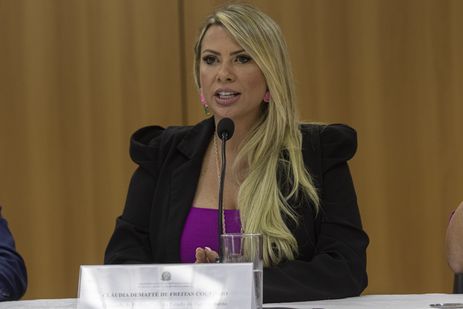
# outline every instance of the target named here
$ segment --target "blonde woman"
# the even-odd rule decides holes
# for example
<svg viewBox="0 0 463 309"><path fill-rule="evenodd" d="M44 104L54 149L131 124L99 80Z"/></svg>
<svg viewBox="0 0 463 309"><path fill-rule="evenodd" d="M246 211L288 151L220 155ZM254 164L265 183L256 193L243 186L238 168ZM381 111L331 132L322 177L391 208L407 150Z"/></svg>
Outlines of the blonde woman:
<svg viewBox="0 0 463 309"><path fill-rule="evenodd" d="M131 156L139 166L132 178L124 211L117 221L114 233L106 251L105 263L135 263L210 262L215 260L217 247L217 197L220 160L215 129L218 122L225 117L233 119L236 131L227 144L227 167L224 197L224 232L256 232L264 234L264 302L299 301L360 295L367 283L365 250L369 239L362 229L355 193L347 163L356 151L356 134L350 127L340 125L324 126L299 124L297 117L292 74L285 43L278 25L264 13L249 5L235 4L220 9L207 19L200 33L195 49L194 73L200 101L211 117L194 126L162 128L158 127L143 128L132 136Z"/></svg>

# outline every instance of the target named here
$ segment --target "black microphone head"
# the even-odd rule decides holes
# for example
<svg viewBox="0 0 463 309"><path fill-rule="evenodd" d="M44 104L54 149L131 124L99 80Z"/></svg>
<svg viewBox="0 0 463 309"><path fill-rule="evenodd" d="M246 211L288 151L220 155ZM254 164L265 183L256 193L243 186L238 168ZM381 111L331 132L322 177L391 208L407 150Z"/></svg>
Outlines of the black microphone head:
<svg viewBox="0 0 463 309"><path fill-rule="evenodd" d="M217 126L217 133L220 139L224 140L224 141L228 140L233 136L234 130L234 123L232 119L228 118L222 118L219 122Z"/></svg>

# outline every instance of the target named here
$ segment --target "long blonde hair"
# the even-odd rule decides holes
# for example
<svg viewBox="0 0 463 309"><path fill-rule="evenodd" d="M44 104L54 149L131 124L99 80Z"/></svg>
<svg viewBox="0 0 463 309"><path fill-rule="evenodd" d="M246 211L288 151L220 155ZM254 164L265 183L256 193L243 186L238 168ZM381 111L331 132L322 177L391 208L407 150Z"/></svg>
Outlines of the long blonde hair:
<svg viewBox="0 0 463 309"><path fill-rule="evenodd" d="M241 183L238 195L238 206L244 231L248 233L262 233L264 237L264 266L275 265L285 260L294 260L298 253L297 241L284 221L285 217L297 224L299 218L288 202L292 197L304 201L309 205L310 201L318 212L319 199L316 189L309 174L304 165L301 149L302 139L297 116L293 78L286 45L279 27L270 17L252 6L245 4L231 4L218 10L208 18L200 33L195 47L194 74L196 85L200 89L199 69L202 39L211 25L222 25L246 52L252 57L262 72L267 82L267 87L271 94L271 101L263 106L260 118L241 145L235 162L245 162L248 167L247 174ZM282 190L286 186L290 190Z"/></svg>

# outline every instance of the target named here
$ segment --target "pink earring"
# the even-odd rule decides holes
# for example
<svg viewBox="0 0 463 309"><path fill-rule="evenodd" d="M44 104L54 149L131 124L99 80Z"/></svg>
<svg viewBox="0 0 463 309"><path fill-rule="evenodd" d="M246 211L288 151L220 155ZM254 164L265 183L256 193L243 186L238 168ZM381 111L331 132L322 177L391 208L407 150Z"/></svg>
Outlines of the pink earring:
<svg viewBox="0 0 463 309"><path fill-rule="evenodd" d="M204 112L207 117L208 115L209 117L210 113L208 109L208 105L206 100L201 90L200 97L200 101L203 106Z"/></svg>
<svg viewBox="0 0 463 309"><path fill-rule="evenodd" d="M265 95L264 93L263 101L267 103L269 103L271 98L271 95L269 91L266 91Z"/></svg>
<svg viewBox="0 0 463 309"><path fill-rule="evenodd" d="M206 105L207 107L207 102L203 94L201 92L200 97L200 102L203 104L201 105Z"/></svg>

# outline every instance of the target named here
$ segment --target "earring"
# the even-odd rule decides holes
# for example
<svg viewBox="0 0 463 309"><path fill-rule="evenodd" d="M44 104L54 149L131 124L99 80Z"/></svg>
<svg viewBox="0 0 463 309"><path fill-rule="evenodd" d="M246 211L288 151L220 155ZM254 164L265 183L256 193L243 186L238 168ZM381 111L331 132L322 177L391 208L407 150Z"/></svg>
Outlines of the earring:
<svg viewBox="0 0 463 309"><path fill-rule="evenodd" d="M263 101L267 103L269 103L271 98L271 95L269 91L267 90L265 94L264 93Z"/></svg>
<svg viewBox="0 0 463 309"><path fill-rule="evenodd" d="M204 107L203 108L205 116L207 116L211 115L210 110L209 112L208 105L206 104L202 106Z"/></svg>
<svg viewBox="0 0 463 309"><path fill-rule="evenodd" d="M204 112L205 115L208 116L210 115L210 112L209 111L207 102L202 92L200 94L200 101L203 106Z"/></svg>

